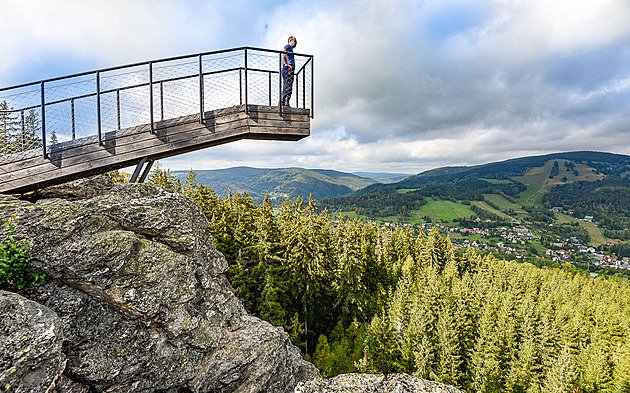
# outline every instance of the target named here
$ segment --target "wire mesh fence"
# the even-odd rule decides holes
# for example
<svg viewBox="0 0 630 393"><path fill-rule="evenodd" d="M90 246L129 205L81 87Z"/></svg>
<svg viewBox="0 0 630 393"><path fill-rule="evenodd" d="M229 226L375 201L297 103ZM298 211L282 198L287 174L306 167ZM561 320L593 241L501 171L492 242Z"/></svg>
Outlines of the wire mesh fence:
<svg viewBox="0 0 630 393"><path fill-rule="evenodd" d="M125 130L153 132L166 119L171 126L179 118L190 119L190 115L199 115L199 121L203 121L206 112L239 105L255 105L278 106L282 88L281 65L282 52L248 47L167 59L106 69L7 88L0 89L0 162L18 161L32 156L37 152L46 156L53 146L91 138L101 143L110 131ZM295 53L296 64L291 106L309 109L313 117L313 57Z"/></svg>

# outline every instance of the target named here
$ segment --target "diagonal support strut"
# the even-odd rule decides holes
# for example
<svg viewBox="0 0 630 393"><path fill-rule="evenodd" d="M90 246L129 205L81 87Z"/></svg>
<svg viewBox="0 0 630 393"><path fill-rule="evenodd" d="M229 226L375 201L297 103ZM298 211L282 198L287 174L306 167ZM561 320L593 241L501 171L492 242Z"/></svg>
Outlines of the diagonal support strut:
<svg viewBox="0 0 630 393"><path fill-rule="evenodd" d="M129 183L143 183L146 179L150 171L154 161L152 160L148 160L148 157L143 157L137 165L131 178ZM146 166L141 175L140 174L141 171L146 162Z"/></svg>

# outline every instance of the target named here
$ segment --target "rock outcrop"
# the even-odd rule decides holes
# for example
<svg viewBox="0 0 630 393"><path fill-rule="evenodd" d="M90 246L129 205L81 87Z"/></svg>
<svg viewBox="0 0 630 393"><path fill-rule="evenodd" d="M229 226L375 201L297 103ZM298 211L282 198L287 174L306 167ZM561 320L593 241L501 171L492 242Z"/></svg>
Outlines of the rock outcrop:
<svg viewBox="0 0 630 393"><path fill-rule="evenodd" d="M65 367L66 359L62 352L63 332L63 324L57 315L47 307L10 292L0 291L0 391L9 391L17 393L28 392L44 392L52 389Z"/></svg>
<svg viewBox="0 0 630 393"><path fill-rule="evenodd" d="M314 366L304 361L284 331L247 314L223 274L227 267L225 259L216 249L208 230L208 224L200 209L190 199L147 184L116 185L100 177L37 193L30 202L9 196L0 196L0 217L16 216L18 232L30 239L33 269L47 276L45 283L22 293L55 313L59 319L50 318L56 340L41 345L57 348L63 336L63 347L57 357L50 355L57 368L50 367L50 378L55 378L56 391L166 392L291 392L298 382L310 380L318 374ZM3 360L1 385L9 383L4 374L7 369L6 356ZM2 327L7 324L6 314L3 310Z"/></svg>
<svg viewBox="0 0 630 393"><path fill-rule="evenodd" d="M451 386L436 382L430 381L404 374L391 374L386 376L375 374L344 374L331 379L324 379L318 378L304 383L300 383L295 389L295 393L378 393L385 392L408 393L462 393L461 391Z"/></svg>

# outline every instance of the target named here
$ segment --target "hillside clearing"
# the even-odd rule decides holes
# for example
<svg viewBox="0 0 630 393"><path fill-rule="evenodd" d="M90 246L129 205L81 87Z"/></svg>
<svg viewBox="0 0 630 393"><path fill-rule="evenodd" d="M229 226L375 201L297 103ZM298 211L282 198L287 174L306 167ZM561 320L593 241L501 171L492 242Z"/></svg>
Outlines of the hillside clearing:
<svg viewBox="0 0 630 393"><path fill-rule="evenodd" d="M567 215L556 213L555 215L557 222L562 223L572 223L576 222L583 228L587 231L591 239L589 243L594 246L598 246L607 242L601 231L595 223L583 221Z"/></svg>
<svg viewBox="0 0 630 393"><path fill-rule="evenodd" d="M443 200L436 200L432 198L426 198L427 203L417 210L416 214L421 217L428 216L433 221L445 221L452 222L460 218L467 218L474 217L475 213L471 210L469 206L459 203Z"/></svg>

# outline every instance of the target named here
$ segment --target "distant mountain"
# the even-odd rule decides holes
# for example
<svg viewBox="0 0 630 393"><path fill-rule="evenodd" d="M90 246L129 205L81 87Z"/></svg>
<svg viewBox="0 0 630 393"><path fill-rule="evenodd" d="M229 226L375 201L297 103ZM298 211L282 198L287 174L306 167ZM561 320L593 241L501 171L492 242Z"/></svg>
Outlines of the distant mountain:
<svg viewBox="0 0 630 393"><path fill-rule="evenodd" d="M571 210L578 216L592 215L605 228L612 231L627 231L630 238L630 156L610 153L580 151L525 157L475 166L449 167L433 169L401 180L392 184L374 184L343 197L320 200L318 204L332 212L352 212L369 218L399 216L419 209L430 199L457 201L470 205L474 201L496 206L501 205L507 209L548 209L555 207Z"/></svg>
<svg viewBox="0 0 630 393"><path fill-rule="evenodd" d="M210 187L217 195L227 195L228 189L235 193L247 192L256 201L261 201L267 194L275 201L289 198L293 199L300 197L305 200L311 195L316 199L333 198L349 194L378 182L374 180L348 173L331 170L294 168L274 169L266 169L246 167L235 167L226 169L214 170L196 170L196 181ZM189 171L174 171L173 173L183 180Z"/></svg>
<svg viewBox="0 0 630 393"><path fill-rule="evenodd" d="M378 172L351 172L355 175L362 177L369 178L375 180L380 183L385 184L395 183L396 182L410 176L409 174L392 173Z"/></svg>
<svg viewBox="0 0 630 393"><path fill-rule="evenodd" d="M354 194L367 194L384 188L407 189L417 188L422 186L475 178L499 180L509 180L513 177L523 176L528 171L533 168L542 167L550 160L565 160L586 165L590 169L604 175L620 175L630 170L630 156L611 153L584 151L573 152L555 153L545 155L524 157L474 166L447 167L432 169L404 179L393 184L375 184L360 190Z"/></svg>

